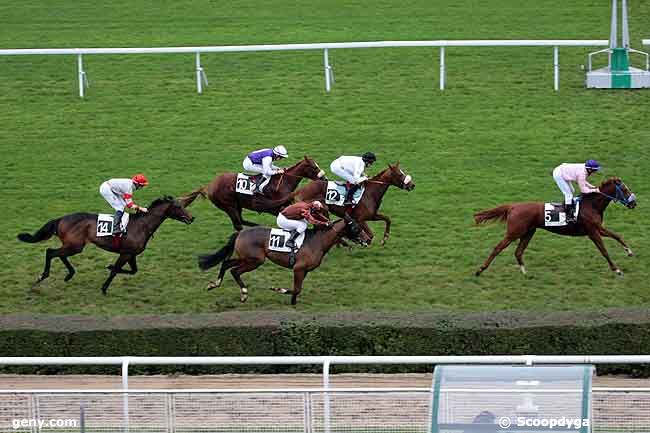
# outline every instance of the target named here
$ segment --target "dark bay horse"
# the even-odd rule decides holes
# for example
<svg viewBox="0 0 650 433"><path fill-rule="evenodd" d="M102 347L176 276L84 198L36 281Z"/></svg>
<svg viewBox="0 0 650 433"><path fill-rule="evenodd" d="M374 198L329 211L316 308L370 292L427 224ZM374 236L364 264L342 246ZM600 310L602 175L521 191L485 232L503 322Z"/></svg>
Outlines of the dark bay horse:
<svg viewBox="0 0 650 433"><path fill-rule="evenodd" d="M107 266L111 273L102 286L102 293L106 295L108 287L117 273L133 274L137 272L136 256L143 252L149 240L165 219L170 218L189 224L194 220L191 214L185 210L179 201L168 196L155 200L148 208L148 212L132 215L129 220L126 234L117 245L114 241L112 236L96 237L97 214L87 213L74 213L49 221L34 234L22 233L18 235L18 239L24 242L35 243L46 240L56 234L62 242L61 248L48 248L46 251L44 271L33 285L32 289L49 276L52 259L59 257L69 272L63 280L68 281L75 275L75 270L69 261L68 257L81 253L87 243L92 243L105 250L119 254L118 258L114 264ZM130 267L129 271L121 269L127 262Z"/></svg>
<svg viewBox="0 0 650 433"><path fill-rule="evenodd" d="M214 205L225 212L230 218L236 231L242 230L243 225L252 226L257 224L242 219L242 208L275 214L280 211L280 207L269 209L260 209L256 204L256 195L251 196L236 192L237 173L225 173L215 178L210 184L190 193L187 197L196 197L197 192L207 196ZM264 196L271 200L278 199L286 196L295 190L303 178L314 180L324 178L325 173L312 158L306 157L291 167L287 168L283 174L273 175L264 189ZM193 199L188 199L189 204Z"/></svg>
<svg viewBox="0 0 650 433"><path fill-rule="evenodd" d="M515 252L515 256L522 272L526 273L523 258L524 251L538 228L562 235L571 236L588 236L608 262L611 270L619 275L623 274L610 258L601 236L611 237L621 244L629 256L633 256L633 252L618 234L603 227L603 214L610 201L618 202L632 209L636 207L636 197L620 179L615 176L604 181L599 188L601 192L582 195L579 214L577 222L566 226L550 227L545 227L545 218L544 203L540 202L517 203L504 205L496 208L482 211L474 215L475 223L479 224L493 220L500 220L507 223L506 234L502 241L497 244L488 258L475 274L479 276L490 264L495 257L512 242L519 239L519 243Z"/></svg>
<svg viewBox="0 0 650 433"><path fill-rule="evenodd" d="M355 219L371 239L375 236L365 221L376 221L381 220L385 222L384 235L380 245L384 245L390 234L391 219L387 216L378 212L383 198L389 187L394 186L409 191L415 189L415 184L410 176L401 169L398 163L394 165L390 165L380 173L365 182L365 190L360 201L355 207L328 205L329 210L337 216L342 217L347 214ZM318 200L324 203L327 187L327 182L321 181L313 181L297 191L294 195L296 201L309 201Z"/></svg>
<svg viewBox="0 0 650 433"><path fill-rule="evenodd" d="M213 254L199 256L199 266L203 271L222 263L217 280L208 284L208 291L221 285L226 270L232 268L230 272L240 287L240 302L245 302L248 297L248 290L241 278L242 274L252 271L262 265L267 258L276 264L289 269L289 254L268 250L268 244L270 229L263 227L253 227L232 234L227 244L220 250ZM324 257L331 248L343 237L366 246L369 239L357 223L347 215L341 220L333 223L327 228L308 230L302 246L296 255L296 261L293 267L294 282L293 289L275 288L278 293L288 293L292 295L291 304L295 305L302 288L304 279L309 272L319 267ZM237 258L231 258L234 253Z"/></svg>

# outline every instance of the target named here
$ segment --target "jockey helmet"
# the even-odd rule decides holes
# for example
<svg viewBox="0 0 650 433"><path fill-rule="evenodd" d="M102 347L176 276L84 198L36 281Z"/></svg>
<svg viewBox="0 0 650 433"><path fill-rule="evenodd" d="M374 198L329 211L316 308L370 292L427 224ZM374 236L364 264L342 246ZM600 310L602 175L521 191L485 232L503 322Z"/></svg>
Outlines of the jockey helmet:
<svg viewBox="0 0 650 433"><path fill-rule="evenodd" d="M367 152L362 155L362 159L365 163L370 164L374 163L376 161L376 157L374 153L370 152Z"/></svg>
<svg viewBox="0 0 650 433"><path fill-rule="evenodd" d="M600 165L597 160L590 159L585 162L585 168L595 171L597 171L601 169Z"/></svg>
<svg viewBox="0 0 650 433"><path fill-rule="evenodd" d="M149 185L148 184L148 179L142 174L137 174L132 177L132 181L137 184L143 186Z"/></svg>
<svg viewBox="0 0 650 433"><path fill-rule="evenodd" d="M273 154L282 158L287 158L288 156L288 154L286 148L282 145L277 145L277 146L273 148Z"/></svg>

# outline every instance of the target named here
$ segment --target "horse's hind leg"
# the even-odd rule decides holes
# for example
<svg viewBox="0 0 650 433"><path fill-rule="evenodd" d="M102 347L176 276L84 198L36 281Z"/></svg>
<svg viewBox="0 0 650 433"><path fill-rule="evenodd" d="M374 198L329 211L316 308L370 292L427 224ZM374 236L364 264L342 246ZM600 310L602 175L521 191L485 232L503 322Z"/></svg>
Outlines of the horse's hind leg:
<svg viewBox="0 0 650 433"><path fill-rule="evenodd" d="M68 274L65 276L64 281L67 282L72 279L76 272L74 268L68 259L68 257L78 254L83 250L83 246L79 248L62 248L62 255L59 257L68 270Z"/></svg>
<svg viewBox="0 0 650 433"><path fill-rule="evenodd" d="M222 284L223 278L225 274L226 270L231 268L239 263L239 259L229 259L223 261L218 275L217 280L209 282L207 289L208 291L218 287Z"/></svg>
<svg viewBox="0 0 650 433"><path fill-rule="evenodd" d="M240 288L240 300L243 304L248 298L248 289L243 281L240 276L244 273L249 272L255 269L261 265L263 261L259 261L255 259L249 259L245 261L240 261L239 264L231 269L231 274L238 284Z"/></svg>
<svg viewBox="0 0 650 433"><path fill-rule="evenodd" d="M507 235L504 239L496 245L492 252L483 265L476 271L475 275L478 276L489 267L490 264L498 254L500 254L514 239Z"/></svg>
<svg viewBox="0 0 650 433"><path fill-rule="evenodd" d="M50 248L46 249L44 269L42 273L30 288L33 292L36 288L36 286L49 277L50 270L51 266L51 262L53 258L58 257L61 249L53 249Z"/></svg>
<svg viewBox="0 0 650 433"><path fill-rule="evenodd" d="M526 274L525 266L523 260L523 256L524 252L528 245L528 244L534 235L537 229L532 229L523 236L521 237L517 248L515 252L515 256L520 267L522 274Z"/></svg>

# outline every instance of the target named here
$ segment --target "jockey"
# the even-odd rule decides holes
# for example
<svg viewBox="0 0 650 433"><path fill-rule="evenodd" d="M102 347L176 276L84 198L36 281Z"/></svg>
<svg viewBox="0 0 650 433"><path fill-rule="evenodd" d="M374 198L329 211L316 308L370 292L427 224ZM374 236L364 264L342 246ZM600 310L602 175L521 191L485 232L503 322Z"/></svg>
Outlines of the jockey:
<svg viewBox="0 0 650 433"><path fill-rule="evenodd" d="M284 169L274 166L273 161L289 157L286 149L283 145L279 145L271 149L262 149L249 153L243 162L243 169L249 172L258 173L263 175L263 181L256 180L254 193L262 193L263 189L268 183L271 177L276 174L284 173Z"/></svg>
<svg viewBox="0 0 650 433"><path fill-rule="evenodd" d="M332 162L330 166L331 171L338 176L346 180L348 184L348 190L344 205L350 205L353 201L354 194L360 187L360 185L368 179L364 172L366 168L372 165L376 160L375 154L371 152L366 152L361 157L357 156L341 156Z"/></svg>
<svg viewBox="0 0 650 433"><path fill-rule="evenodd" d="M148 185L148 179L142 174L137 174L130 179L122 178L111 179L102 183L99 189L100 193L115 211L113 229L113 233L117 234L122 232L121 221L125 208L133 209L142 212L148 212L147 208L136 205L132 200L134 191L144 187Z"/></svg>
<svg viewBox="0 0 650 433"><path fill-rule="evenodd" d="M599 192L599 189L587 182L587 178L592 174L600 170L600 164L595 160L590 159L583 164L579 163L564 163L560 165L553 170L553 177L557 185L564 195L564 203L567 222L575 222L574 213L573 197L574 189L570 182L577 182L581 193L585 194Z"/></svg>
<svg viewBox="0 0 650 433"><path fill-rule="evenodd" d="M295 248L295 242L299 235L305 232L309 223L316 225L325 225L329 224L329 220L326 207L320 201L314 201L310 203L304 202L298 202L289 206L279 213L277 217L277 225L281 228L291 232L290 238L286 243L286 247L293 249Z"/></svg>

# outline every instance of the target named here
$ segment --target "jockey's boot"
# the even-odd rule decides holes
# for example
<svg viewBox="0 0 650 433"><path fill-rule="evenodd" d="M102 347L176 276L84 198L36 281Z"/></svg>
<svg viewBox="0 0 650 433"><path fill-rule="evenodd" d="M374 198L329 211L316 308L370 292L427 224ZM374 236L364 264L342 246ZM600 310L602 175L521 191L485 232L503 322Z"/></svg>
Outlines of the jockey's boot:
<svg viewBox="0 0 650 433"><path fill-rule="evenodd" d="M292 249L290 250L295 250L296 246L296 240L300 234L299 232L294 230L293 232L292 230L290 237L287 241L285 245L286 247Z"/></svg>
<svg viewBox="0 0 650 433"><path fill-rule="evenodd" d="M260 186L263 181L263 176L259 175L254 178L254 186L253 193L256 194L262 194L262 191L260 190Z"/></svg>
<svg viewBox="0 0 650 433"><path fill-rule="evenodd" d="M352 205L353 201L354 195L359 188L359 185L355 184L354 184L349 187L344 204L345 205Z"/></svg>
<svg viewBox="0 0 650 433"><path fill-rule="evenodd" d="M123 217L124 212L119 210L118 209L115 213L114 217L113 226L113 234L119 234L123 232L121 225L122 215Z"/></svg>
<svg viewBox="0 0 650 433"><path fill-rule="evenodd" d="M575 209L573 204L565 204L565 208L566 220L567 223L575 223L576 221L574 214Z"/></svg>

